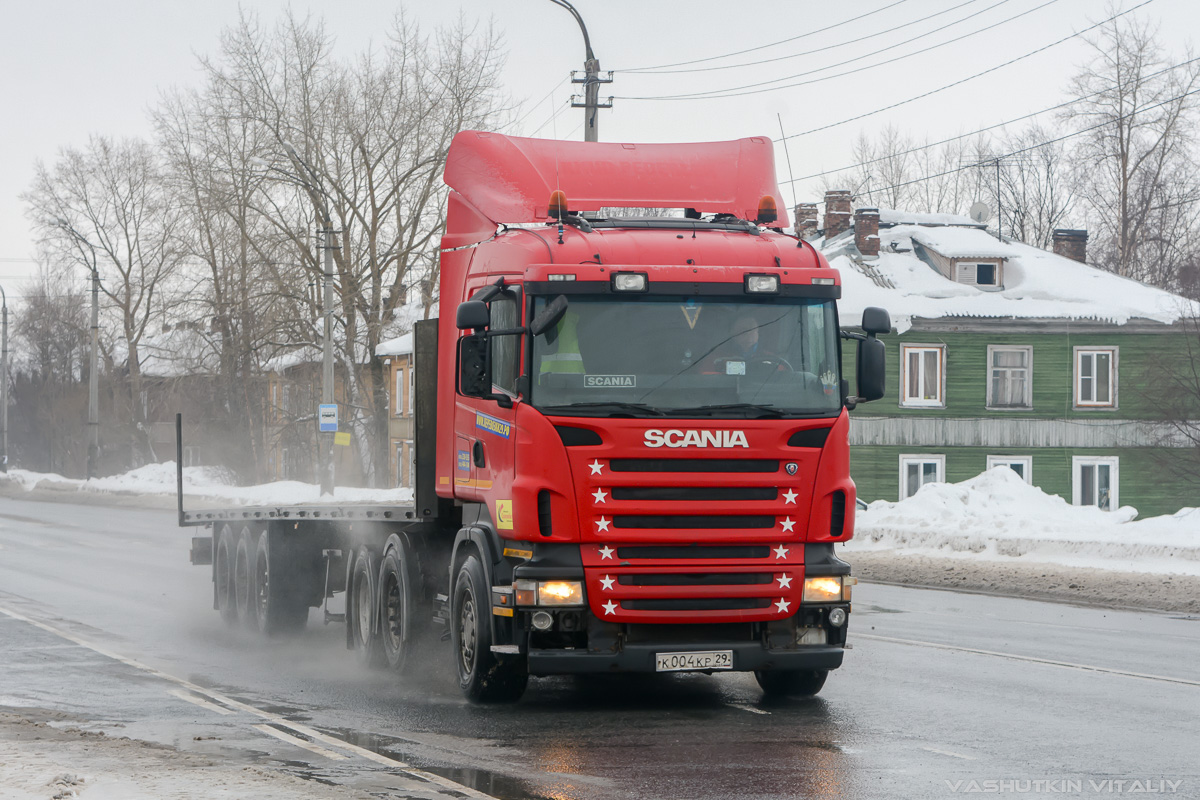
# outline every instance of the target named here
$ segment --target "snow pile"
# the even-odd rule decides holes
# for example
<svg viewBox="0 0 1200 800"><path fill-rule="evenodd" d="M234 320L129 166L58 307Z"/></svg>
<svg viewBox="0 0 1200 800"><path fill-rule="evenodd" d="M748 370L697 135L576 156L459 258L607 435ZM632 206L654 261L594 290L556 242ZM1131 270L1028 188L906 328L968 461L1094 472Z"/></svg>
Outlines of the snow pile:
<svg viewBox="0 0 1200 800"><path fill-rule="evenodd" d="M386 505L410 504L413 499L412 490L403 488L387 489L371 489L336 487L333 497L321 497L319 485L290 481L280 481L252 486L235 486L227 470L211 467L184 467L184 496L239 505L263 506L362 503ZM176 466L174 461L147 465L120 475L89 480L71 479L59 475L12 469L6 474L9 480L27 490L32 490L40 485L46 488L103 494L146 495L174 495L176 491Z"/></svg>
<svg viewBox="0 0 1200 800"><path fill-rule="evenodd" d="M908 554L1000 561L1016 558L1020 561L1154 573L1176 573L1200 576L1200 509L1188 508L1174 515L1134 521L1138 512L1128 505L1110 513L1091 507L1079 507L1028 484L1007 467L998 467L959 484L937 483L924 485L914 496L899 502L877 501L858 513L854 540L846 545L846 551L893 550Z"/></svg>

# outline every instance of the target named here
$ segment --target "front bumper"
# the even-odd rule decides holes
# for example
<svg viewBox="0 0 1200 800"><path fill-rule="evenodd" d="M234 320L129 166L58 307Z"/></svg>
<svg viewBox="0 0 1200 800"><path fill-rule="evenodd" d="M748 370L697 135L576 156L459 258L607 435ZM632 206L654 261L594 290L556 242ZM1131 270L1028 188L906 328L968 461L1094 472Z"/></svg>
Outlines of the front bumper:
<svg viewBox="0 0 1200 800"><path fill-rule="evenodd" d="M758 643L738 642L734 643L710 642L702 646L657 645L652 643L626 644L618 651L602 652L556 649L531 649L528 653L529 673L536 676L575 673L655 672L655 654L696 650L733 650L733 671L776 670L830 670L838 668L843 663L843 645L807 645L788 650L771 650ZM731 670L712 670L716 673L727 672Z"/></svg>

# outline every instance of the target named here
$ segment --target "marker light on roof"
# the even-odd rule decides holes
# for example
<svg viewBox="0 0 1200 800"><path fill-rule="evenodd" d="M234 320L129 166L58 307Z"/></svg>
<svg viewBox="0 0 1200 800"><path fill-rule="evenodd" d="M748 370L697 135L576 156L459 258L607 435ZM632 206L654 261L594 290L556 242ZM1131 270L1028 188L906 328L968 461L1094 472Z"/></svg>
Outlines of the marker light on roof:
<svg viewBox="0 0 1200 800"><path fill-rule="evenodd" d="M779 290L779 275L747 275L745 278L745 291L749 293L777 293Z"/></svg>
<svg viewBox="0 0 1200 800"><path fill-rule="evenodd" d="M576 275L574 274L548 274L548 281L576 281Z"/></svg>
<svg viewBox="0 0 1200 800"><path fill-rule="evenodd" d="M819 277L814 277L811 282L815 285L834 285L835 282L833 278Z"/></svg>
<svg viewBox="0 0 1200 800"><path fill-rule="evenodd" d="M614 291L633 292L647 292L648 284L647 274L643 273L637 273L621 272L612 274L612 287Z"/></svg>

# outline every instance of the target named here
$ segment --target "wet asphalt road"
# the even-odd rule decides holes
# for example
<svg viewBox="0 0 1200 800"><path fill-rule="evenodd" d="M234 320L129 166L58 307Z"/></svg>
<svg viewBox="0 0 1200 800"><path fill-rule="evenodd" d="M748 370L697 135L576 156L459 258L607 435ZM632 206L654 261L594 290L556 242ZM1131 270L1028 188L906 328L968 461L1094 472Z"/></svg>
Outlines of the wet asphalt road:
<svg viewBox="0 0 1200 800"><path fill-rule="evenodd" d="M187 564L188 534L173 527L172 513L0 499L0 613L0 658L0 705L61 710L87 726L398 796L436 796L440 790L364 753L377 753L498 798L925 798L996 789L1027 795L1060 794L1111 796L1176 780L1176 796L1200 798L1200 618L1094 609L993 597L863 584L858 587L851 622L852 649L816 700L765 703L750 675L537 678L516 707L475 707L464 702L451 678L449 646L434 649L424 679L402 681L357 667L338 626L323 627L314 611L307 632L297 640L270 643L224 627L211 607L210 571ZM366 749L335 760L261 730L295 734L299 726ZM171 682L172 677L212 691L204 696ZM138 661L135 665L114 660L96 649Z"/></svg>

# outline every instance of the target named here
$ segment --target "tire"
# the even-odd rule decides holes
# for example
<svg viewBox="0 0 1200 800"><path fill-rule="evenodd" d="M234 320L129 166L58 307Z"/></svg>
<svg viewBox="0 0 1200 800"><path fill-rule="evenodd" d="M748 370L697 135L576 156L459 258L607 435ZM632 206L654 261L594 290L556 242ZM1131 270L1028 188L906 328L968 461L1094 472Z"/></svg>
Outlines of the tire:
<svg viewBox="0 0 1200 800"><path fill-rule="evenodd" d="M351 573L348 594L347 622L351 646L359 663L371 667L382 666L384 659L380 638L376 633L376 611L378 604L375 589L375 571L369 550L365 547L359 547Z"/></svg>
<svg viewBox="0 0 1200 800"><path fill-rule="evenodd" d="M755 671L755 677L766 696L785 696L810 697L818 694L826 681L829 670L781 670L763 671Z"/></svg>
<svg viewBox="0 0 1200 800"><path fill-rule="evenodd" d="M233 580L233 589L235 601L236 619L242 624L251 625L253 621L252 598L253 594L250 551L250 536L248 528L243 528L241 534L236 537Z"/></svg>
<svg viewBox="0 0 1200 800"><path fill-rule="evenodd" d="M258 536L252 568L252 624L263 636L276 636L296 633L304 629L307 621L309 609L306 601L297 595L296 575L289 573L287 556L282 547L276 549L280 552L272 553L270 530L263 530Z"/></svg>
<svg viewBox="0 0 1200 800"><path fill-rule="evenodd" d="M388 669L402 674L410 657L416 637L413 624L412 580L408 569L409 559L403 558L399 546L388 550L380 567L379 578L379 621L381 650Z"/></svg>
<svg viewBox="0 0 1200 800"><path fill-rule="evenodd" d="M227 524L220 529L214 555L214 582L215 604L222 620L229 625L233 625L237 619L237 614L234 590L234 561L236 545L233 533Z"/></svg>
<svg viewBox="0 0 1200 800"><path fill-rule="evenodd" d="M451 629L452 647L461 689L466 697L473 702L486 703L516 702L523 694L528 682L528 673L525 663L515 660L498 660L491 650L492 639L490 620L490 587L487 583L482 565L475 554L471 552L464 560L456 577L452 591Z"/></svg>

